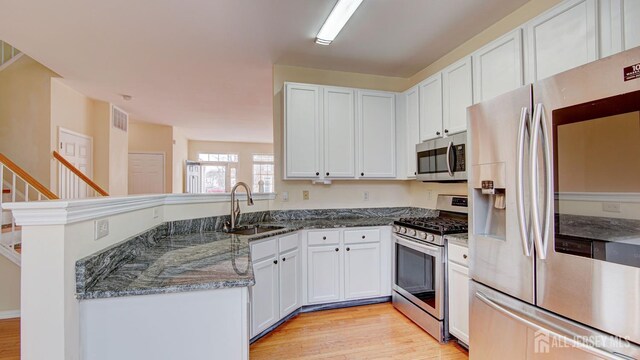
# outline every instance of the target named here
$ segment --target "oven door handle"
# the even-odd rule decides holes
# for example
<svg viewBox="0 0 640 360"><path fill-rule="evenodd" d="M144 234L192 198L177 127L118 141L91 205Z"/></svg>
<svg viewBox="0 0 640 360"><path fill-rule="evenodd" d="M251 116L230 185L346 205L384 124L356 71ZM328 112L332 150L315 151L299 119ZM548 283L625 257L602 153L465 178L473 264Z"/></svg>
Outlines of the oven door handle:
<svg viewBox="0 0 640 360"><path fill-rule="evenodd" d="M452 170L452 166L450 161L450 157L451 151L453 147L453 143L454 142L450 141L447 147L446 157L447 159L446 163L447 165L447 169L449 176L453 177L454 175L453 171Z"/></svg>
<svg viewBox="0 0 640 360"><path fill-rule="evenodd" d="M441 260L442 248L437 246L420 243L416 241L408 239L403 236L398 234L394 234L395 243L412 249L426 254L434 257L439 260Z"/></svg>

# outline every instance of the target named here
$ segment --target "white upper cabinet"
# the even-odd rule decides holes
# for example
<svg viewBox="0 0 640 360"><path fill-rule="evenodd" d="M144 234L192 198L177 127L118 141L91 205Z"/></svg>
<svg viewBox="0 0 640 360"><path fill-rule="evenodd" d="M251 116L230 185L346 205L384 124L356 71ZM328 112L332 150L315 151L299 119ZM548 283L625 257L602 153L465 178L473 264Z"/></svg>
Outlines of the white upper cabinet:
<svg viewBox="0 0 640 360"><path fill-rule="evenodd" d="M286 178L317 178L320 174L320 148L322 136L321 127L320 86L301 84L286 84L285 105L285 164Z"/></svg>
<svg viewBox="0 0 640 360"><path fill-rule="evenodd" d="M415 178L417 169L416 146L420 141L420 113L419 108L420 104L419 91L419 87L413 87L405 93L406 111L406 140L407 144L406 149L407 153L406 157L407 161L407 178Z"/></svg>
<svg viewBox="0 0 640 360"><path fill-rule="evenodd" d="M526 27L527 39L527 54L528 82L534 82L598 59L597 0L572 0L563 3L529 22Z"/></svg>
<svg viewBox="0 0 640 360"><path fill-rule="evenodd" d="M442 73L437 73L424 81L418 85L419 89L419 120L420 142L441 137L442 133L443 108L442 95Z"/></svg>
<svg viewBox="0 0 640 360"><path fill-rule="evenodd" d="M640 1L636 0L600 0L599 2L600 56L604 57L612 55L621 51L640 46L640 5Z"/></svg>
<svg viewBox="0 0 640 360"><path fill-rule="evenodd" d="M627 50L635 47L640 46L640 1L636 0L622 0L622 9L624 22L623 27L623 37L624 49Z"/></svg>
<svg viewBox="0 0 640 360"><path fill-rule="evenodd" d="M353 178L355 175L355 115L354 100L355 98L353 89L342 88L324 87L324 176L330 178Z"/></svg>
<svg viewBox="0 0 640 360"><path fill-rule="evenodd" d="M473 60L473 70L474 102L478 103L518 88L524 85L522 38L522 31L520 28L494 41L475 52L472 56Z"/></svg>
<svg viewBox="0 0 640 360"><path fill-rule="evenodd" d="M472 66L471 57L467 57L453 64L442 71L443 82L443 131L445 135L451 135L460 132L465 131L467 127L467 107L473 105L472 72Z"/></svg>
<svg viewBox="0 0 640 360"><path fill-rule="evenodd" d="M395 178L395 93L372 91L357 91L358 97L358 123L359 135L358 139L359 161L359 178Z"/></svg>

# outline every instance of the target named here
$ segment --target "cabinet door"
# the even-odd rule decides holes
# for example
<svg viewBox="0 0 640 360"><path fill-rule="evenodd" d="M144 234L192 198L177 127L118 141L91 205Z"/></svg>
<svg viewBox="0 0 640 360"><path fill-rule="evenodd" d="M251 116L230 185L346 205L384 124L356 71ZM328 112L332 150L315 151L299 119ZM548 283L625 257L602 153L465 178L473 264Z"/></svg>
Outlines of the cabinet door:
<svg viewBox="0 0 640 360"><path fill-rule="evenodd" d="M325 87L324 93L324 176L334 178L344 178L355 177L355 124L354 91L350 89Z"/></svg>
<svg viewBox="0 0 640 360"><path fill-rule="evenodd" d="M473 71L474 101L478 103L518 88L524 85L523 68L522 35L522 29L516 29L516 30L496 40L482 48L472 55L473 61Z"/></svg>
<svg viewBox="0 0 640 360"><path fill-rule="evenodd" d="M353 244L345 244L345 300L381 296L381 269L380 242L375 243Z"/></svg>
<svg viewBox="0 0 640 360"><path fill-rule="evenodd" d="M382 92L358 91L359 143L360 177L369 178L395 178L395 94Z"/></svg>
<svg viewBox="0 0 640 360"><path fill-rule="evenodd" d="M279 287L280 313L280 318L283 318L301 306L301 297L300 288L301 284L300 273L300 261L299 250L297 249L279 255Z"/></svg>
<svg viewBox="0 0 640 360"><path fill-rule="evenodd" d="M627 50L635 47L640 46L640 1L636 0L623 0L622 5L624 24L623 29L624 49Z"/></svg>
<svg viewBox="0 0 640 360"><path fill-rule="evenodd" d="M312 246L307 249L307 274L308 278L307 281L308 303L321 303L341 300L341 295L340 291L341 285L341 271L340 250L339 245L331 245L327 246Z"/></svg>
<svg viewBox="0 0 640 360"><path fill-rule="evenodd" d="M465 344L469 344L469 270L465 267L449 261L448 266L449 303L449 332Z"/></svg>
<svg viewBox="0 0 640 360"><path fill-rule="evenodd" d="M529 77L527 82L534 82L598 59L596 14L597 10L597 0L572 0L567 1L532 20L526 25L527 39L527 53Z"/></svg>
<svg viewBox="0 0 640 360"><path fill-rule="evenodd" d="M442 99L442 74L438 73L422 82L419 86L419 116L420 142L442 137L443 106Z"/></svg>
<svg viewBox="0 0 640 360"><path fill-rule="evenodd" d="M467 57L443 70L442 74L443 78L443 128L444 134L449 135L464 131L467 129L467 107L473 104L472 73L471 57Z"/></svg>
<svg viewBox="0 0 640 360"><path fill-rule="evenodd" d="M415 178L417 169L416 146L420 141L420 116L419 107L420 103L418 87L415 87L406 92L406 105L407 129L406 137L407 149L406 147L407 155L407 178Z"/></svg>
<svg viewBox="0 0 640 360"><path fill-rule="evenodd" d="M320 152L322 135L321 128L320 87L311 85L295 84L286 84L285 104L285 159L286 177L293 178L314 178L319 176L321 171Z"/></svg>
<svg viewBox="0 0 640 360"><path fill-rule="evenodd" d="M253 267L255 279L255 284L251 290L251 310L252 328L251 335L252 337L260 333L279 320L278 281L278 272L277 257L274 255L273 257L254 263Z"/></svg>

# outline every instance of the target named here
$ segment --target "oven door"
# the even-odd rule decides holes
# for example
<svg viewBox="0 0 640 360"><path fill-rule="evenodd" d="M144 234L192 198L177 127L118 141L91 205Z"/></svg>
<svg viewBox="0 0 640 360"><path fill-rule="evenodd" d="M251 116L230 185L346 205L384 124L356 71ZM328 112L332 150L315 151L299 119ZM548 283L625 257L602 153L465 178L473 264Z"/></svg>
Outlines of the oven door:
<svg viewBox="0 0 640 360"><path fill-rule="evenodd" d="M422 243L406 238L401 235L394 234L395 249L394 262L394 284L392 289L439 320L444 320L444 277L443 248Z"/></svg>

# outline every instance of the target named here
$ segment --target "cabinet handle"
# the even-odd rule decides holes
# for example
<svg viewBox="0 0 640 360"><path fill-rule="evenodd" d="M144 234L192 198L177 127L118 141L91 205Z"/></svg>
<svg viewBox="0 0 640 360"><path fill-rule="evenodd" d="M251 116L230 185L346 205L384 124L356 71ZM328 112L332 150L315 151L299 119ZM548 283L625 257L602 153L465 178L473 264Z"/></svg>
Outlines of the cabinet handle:
<svg viewBox="0 0 640 360"><path fill-rule="evenodd" d="M442 134L440 132L436 132L436 136L437 134L438 136Z"/></svg>
<svg viewBox="0 0 640 360"><path fill-rule="evenodd" d="M324 237L321 239L326 240L326 236L322 236Z"/></svg>
<svg viewBox="0 0 640 360"><path fill-rule="evenodd" d="M463 254L463 258L466 259L469 257L465 254Z"/></svg>
<svg viewBox="0 0 640 360"><path fill-rule="evenodd" d="M367 237L364 235L362 235L362 239L365 239Z"/></svg>
<svg viewBox="0 0 640 360"><path fill-rule="evenodd" d="M276 260L274 260L273 263L276 264L279 262Z"/></svg>
<svg viewBox="0 0 640 360"><path fill-rule="evenodd" d="M335 251L338 252L339 250L339 248L335 248Z"/></svg>
<svg viewBox="0 0 640 360"><path fill-rule="evenodd" d="M319 176L319 172L316 172L316 176Z"/></svg>
<svg viewBox="0 0 640 360"><path fill-rule="evenodd" d="M350 248L348 247L347 246L346 251L350 251Z"/></svg>
<svg viewBox="0 0 640 360"><path fill-rule="evenodd" d="M417 175L417 172L414 172L414 175Z"/></svg>
<svg viewBox="0 0 640 360"><path fill-rule="evenodd" d="M364 176L364 172L363 173L362 171L361 176Z"/></svg>
<svg viewBox="0 0 640 360"><path fill-rule="evenodd" d="M328 172L326 172L326 176L329 176L331 174Z"/></svg>
<svg viewBox="0 0 640 360"><path fill-rule="evenodd" d="M449 132L448 129L445 129L444 132L447 133Z"/></svg>
<svg viewBox="0 0 640 360"><path fill-rule="evenodd" d="M283 262L286 261L286 258L283 257L282 260Z"/></svg>

